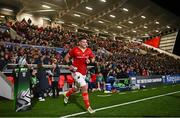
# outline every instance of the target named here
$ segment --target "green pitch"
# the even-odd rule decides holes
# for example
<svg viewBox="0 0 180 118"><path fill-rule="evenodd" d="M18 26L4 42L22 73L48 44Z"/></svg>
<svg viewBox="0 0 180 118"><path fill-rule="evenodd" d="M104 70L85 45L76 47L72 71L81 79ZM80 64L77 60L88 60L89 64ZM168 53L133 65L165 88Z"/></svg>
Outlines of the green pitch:
<svg viewBox="0 0 180 118"><path fill-rule="evenodd" d="M111 93L109 94L101 92L96 92L90 93L90 98L91 104L93 109L97 110L95 114L90 114L83 112L85 111L83 102L80 93L72 95L68 104L64 106L62 94L59 98L55 98L47 97L45 102L40 102L35 99L33 99L33 104L32 109L24 112L15 112L13 108L13 101L8 100L1 98L0 99L0 117L59 117L77 113L81 113L81 115L75 115L72 117L143 117L147 116L154 117L175 117L180 116L180 84L176 84L178 85L170 85L162 86L155 88L150 88L139 90L130 91L117 93ZM112 106L114 105L118 105L120 106L112 107ZM154 97L151 100L150 97ZM171 94L168 95L167 93L171 93ZM171 92L176 92L175 94ZM159 95L163 95L164 96L159 96ZM127 103L128 104L123 104L123 103Z"/></svg>

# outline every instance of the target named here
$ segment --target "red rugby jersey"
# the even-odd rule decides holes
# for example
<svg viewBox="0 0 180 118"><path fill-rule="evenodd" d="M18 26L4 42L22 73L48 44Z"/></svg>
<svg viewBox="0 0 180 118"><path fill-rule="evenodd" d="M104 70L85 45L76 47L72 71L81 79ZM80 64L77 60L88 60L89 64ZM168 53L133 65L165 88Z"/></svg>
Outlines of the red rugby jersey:
<svg viewBox="0 0 180 118"><path fill-rule="evenodd" d="M87 49L83 52L79 47L74 47L73 49L69 51L69 55L73 58L73 66L77 67L77 72L80 72L82 75L86 75L87 71L87 68L86 59L93 58L95 57L91 49L89 48L85 48Z"/></svg>

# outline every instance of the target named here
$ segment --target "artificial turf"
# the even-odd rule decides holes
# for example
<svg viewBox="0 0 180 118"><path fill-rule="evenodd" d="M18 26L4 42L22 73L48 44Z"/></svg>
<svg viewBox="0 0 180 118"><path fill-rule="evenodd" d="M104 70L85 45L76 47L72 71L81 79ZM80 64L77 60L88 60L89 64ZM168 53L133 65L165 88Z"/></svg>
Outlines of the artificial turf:
<svg viewBox="0 0 180 118"><path fill-rule="evenodd" d="M177 94L174 94L157 98L140 102L112 108L99 111L98 111L94 114L90 114L86 113L78 116L76 117L142 117L147 116L154 117L175 117L180 116L180 93L175 93ZM26 111L22 112L15 112L12 100L8 100L3 98L0 98L0 117L60 117L66 115L85 111L84 106L80 92L71 96L68 104L64 106L63 100L63 96L61 95L57 98L47 97L45 102L40 102L35 99L32 100L32 106L31 110ZM109 93L109 94L101 92L95 92L89 93L90 97L91 104L94 109L98 109L104 107L110 106L123 103L141 99L159 95L168 93L176 91L180 91L180 85L178 84L176 85L168 85L160 86L154 89L152 88L147 88L147 90L141 89L143 90L135 90L135 92L130 91L115 93Z"/></svg>

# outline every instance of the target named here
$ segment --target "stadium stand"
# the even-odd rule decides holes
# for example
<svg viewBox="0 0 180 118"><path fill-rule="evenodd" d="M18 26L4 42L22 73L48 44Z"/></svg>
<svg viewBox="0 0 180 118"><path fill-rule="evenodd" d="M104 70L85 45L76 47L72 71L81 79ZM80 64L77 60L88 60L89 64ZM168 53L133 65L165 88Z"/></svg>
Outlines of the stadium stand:
<svg viewBox="0 0 180 118"><path fill-rule="evenodd" d="M126 104L136 103L138 101L149 100L164 96L169 97L168 103L172 99L178 99L177 95L170 96L170 95L179 93L179 86L175 86L180 83L180 56L173 53L179 44L179 32L180 25L178 16L155 4L158 0L137 0L66 0L62 1L54 0L50 1L39 0L35 1L31 0L1 0L0 3L0 100L4 101L0 103L0 118L4 113L8 116L13 116L8 112L12 112L7 107L17 107L14 112L25 111L30 108L33 112L25 112L21 114L12 113L16 116L20 116L27 115L28 117L35 116L50 116L57 116L66 114L65 108L61 105L60 100L69 88L73 88L75 84L71 72L65 62L64 57L77 43L79 37L86 37L88 41L88 45L92 50L95 55L95 63L88 64L88 72L85 80L88 84L89 97L94 97L92 104L95 111L99 111L105 108L105 106L110 105L123 104L124 100L127 100ZM75 102L81 110L79 98L71 98L73 104L70 105L70 110L66 113L79 112L78 108L73 106ZM171 110L171 114L179 114L178 105ZM135 106L136 110L131 113L139 111L141 107ZM160 100L159 105L163 107L163 100ZM132 90L132 93L141 92L141 94L129 94ZM170 113L167 107L164 113ZM139 112L143 117L149 115L144 115L143 112ZM148 87L158 87L147 90ZM108 117L107 113L102 114L99 114ZM97 99L98 107L94 104ZM136 89L144 89L141 91L136 91ZM45 103L36 104L37 101ZM123 91L129 91L128 95ZM179 104L178 100L173 104ZM22 65L20 60L24 60ZM142 110L149 112L147 109ZM129 113L128 109L125 113ZM57 108L61 109L58 112ZM98 109L100 105L102 108ZM7 104L11 102L11 105ZM35 109L30 107L36 107Z"/></svg>

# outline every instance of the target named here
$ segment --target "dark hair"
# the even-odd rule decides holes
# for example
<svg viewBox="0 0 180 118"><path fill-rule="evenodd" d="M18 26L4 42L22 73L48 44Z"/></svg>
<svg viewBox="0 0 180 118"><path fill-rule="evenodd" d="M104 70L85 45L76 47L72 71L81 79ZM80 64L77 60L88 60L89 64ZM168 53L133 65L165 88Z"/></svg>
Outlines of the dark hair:
<svg viewBox="0 0 180 118"><path fill-rule="evenodd" d="M19 48L18 53L19 56L23 56L24 54L24 48L20 47L22 48Z"/></svg>
<svg viewBox="0 0 180 118"><path fill-rule="evenodd" d="M86 39L84 40L88 39L84 36L80 36L78 39L79 43L80 41Z"/></svg>

